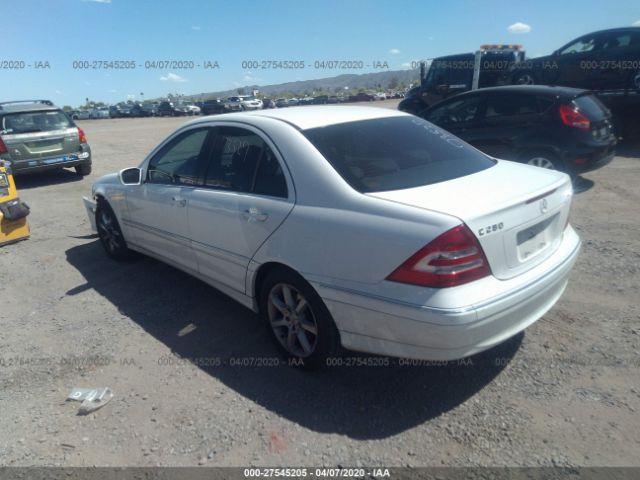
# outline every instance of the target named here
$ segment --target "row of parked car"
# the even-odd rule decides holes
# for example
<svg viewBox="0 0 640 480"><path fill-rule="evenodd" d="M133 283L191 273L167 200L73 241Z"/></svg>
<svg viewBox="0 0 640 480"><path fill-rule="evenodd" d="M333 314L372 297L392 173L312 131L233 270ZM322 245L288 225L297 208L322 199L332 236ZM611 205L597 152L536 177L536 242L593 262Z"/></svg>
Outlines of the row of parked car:
<svg viewBox="0 0 640 480"><path fill-rule="evenodd" d="M332 95L306 96L299 98L261 98L251 95L241 95L228 97L226 100L212 99L203 102L185 103L176 103L169 101L146 103L136 103L124 105L101 106L90 109L72 110L69 114L73 120L138 117L206 115L238 111L274 108L280 108L303 105L335 104L353 102L384 100L392 98L402 98L404 94L399 91L395 92L376 92L372 93L362 92L352 95Z"/></svg>

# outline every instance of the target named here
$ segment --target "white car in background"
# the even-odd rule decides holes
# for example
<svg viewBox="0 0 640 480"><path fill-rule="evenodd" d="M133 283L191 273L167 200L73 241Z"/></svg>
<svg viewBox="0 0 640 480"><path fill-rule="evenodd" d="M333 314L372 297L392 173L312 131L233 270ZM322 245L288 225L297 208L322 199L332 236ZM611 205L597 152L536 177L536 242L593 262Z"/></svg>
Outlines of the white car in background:
<svg viewBox="0 0 640 480"><path fill-rule="evenodd" d="M89 110L74 110L69 113L70 117L74 120L84 120L89 119L91 118L91 114Z"/></svg>
<svg viewBox="0 0 640 480"><path fill-rule="evenodd" d="M197 106L192 104L184 104L186 105L181 105L181 106L187 114L188 115L200 115L201 111L200 107Z"/></svg>
<svg viewBox="0 0 640 480"><path fill-rule="evenodd" d="M261 100L256 97L244 95L245 96L233 96L228 98L224 103L226 109L230 111L257 110L262 109L263 105Z"/></svg>
<svg viewBox="0 0 640 480"><path fill-rule="evenodd" d="M225 109L226 109L230 111L241 111L242 109L242 97L238 96L231 96L233 97L229 97L223 102L224 104Z"/></svg>
<svg viewBox="0 0 640 480"><path fill-rule="evenodd" d="M304 360L306 366L321 366L343 346L353 350L420 359L446 360L462 358L495 346L530 326L554 305L564 291L581 242L569 223L573 187L567 174L491 158L443 130L419 118L394 110L362 107L314 106L206 117L186 123L155 148L139 165L98 179L85 203L107 254L120 260L133 250L158 258L199 278L262 315L278 346L289 356Z"/></svg>
<svg viewBox="0 0 640 480"><path fill-rule="evenodd" d="M263 108L263 104L262 100L254 96L248 96L246 97L241 97L241 104L243 110L258 110Z"/></svg>

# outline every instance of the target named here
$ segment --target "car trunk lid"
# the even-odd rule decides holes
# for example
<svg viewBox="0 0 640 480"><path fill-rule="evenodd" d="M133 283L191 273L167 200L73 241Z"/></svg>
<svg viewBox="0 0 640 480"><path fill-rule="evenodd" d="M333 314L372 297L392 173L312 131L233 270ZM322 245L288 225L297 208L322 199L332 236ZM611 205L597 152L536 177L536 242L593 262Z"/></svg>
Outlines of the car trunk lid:
<svg viewBox="0 0 640 480"><path fill-rule="evenodd" d="M494 167L466 176L435 184L401 190L369 193L367 195L455 216L467 224L479 241L484 251L494 276L499 279L510 279L536 266L553 253L559 245L569 214L572 192L570 177L562 173L512 162L499 160Z"/></svg>

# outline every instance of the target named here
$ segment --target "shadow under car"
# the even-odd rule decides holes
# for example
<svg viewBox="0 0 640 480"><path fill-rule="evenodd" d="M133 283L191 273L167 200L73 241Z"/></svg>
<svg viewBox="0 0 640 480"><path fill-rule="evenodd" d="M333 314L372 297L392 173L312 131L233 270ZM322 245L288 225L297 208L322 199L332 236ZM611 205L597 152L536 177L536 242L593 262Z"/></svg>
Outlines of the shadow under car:
<svg viewBox="0 0 640 480"><path fill-rule="evenodd" d="M397 359L389 359L390 366L328 367L314 373L287 366L284 358L277 367L196 366L245 397L280 416L314 431L340 434L359 439L378 439L392 436L430 420L458 406L480 391L497 376L518 350L524 335L520 334L510 340L490 350L461 361L427 366L399 365ZM142 256L130 262L115 262L106 256L99 241L92 241L66 250L67 261L82 274L86 282L68 291L66 295L74 295L91 288L95 290L128 317L170 348L173 353L185 359L202 358L281 358L259 317L236 302L203 282L161 262ZM382 363L385 358L346 351L345 356L355 363Z"/></svg>

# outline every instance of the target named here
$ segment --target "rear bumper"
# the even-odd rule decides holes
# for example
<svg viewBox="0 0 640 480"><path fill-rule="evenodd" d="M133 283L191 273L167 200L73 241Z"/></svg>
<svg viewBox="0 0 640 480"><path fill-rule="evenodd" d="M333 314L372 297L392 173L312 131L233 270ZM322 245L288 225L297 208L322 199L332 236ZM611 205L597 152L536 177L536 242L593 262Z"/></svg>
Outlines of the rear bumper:
<svg viewBox="0 0 640 480"><path fill-rule="evenodd" d="M588 147L583 150L573 151L569 154L565 154L564 158L567 169L567 173L574 174L579 174L594 170L601 168L611 162L615 156L615 151L616 141L606 146L596 147Z"/></svg>
<svg viewBox="0 0 640 480"><path fill-rule="evenodd" d="M492 348L522 331L543 316L559 299L567 284L568 277L578 255L581 242L573 230L569 228L560 247L550 258L535 268L533 274L521 275L527 280L513 279L502 283L508 287L499 294L472 305L448 308L434 308L427 305L411 305L325 285L314 285L332 314L340 332L342 344L345 348L372 353L400 357L431 360L455 360ZM497 279L488 279L495 283Z"/></svg>
<svg viewBox="0 0 640 480"><path fill-rule="evenodd" d="M14 175L34 173L55 169L73 167L84 164L92 164L91 152L87 145L85 151L72 154L59 155L51 157L23 160L11 160L11 168Z"/></svg>

